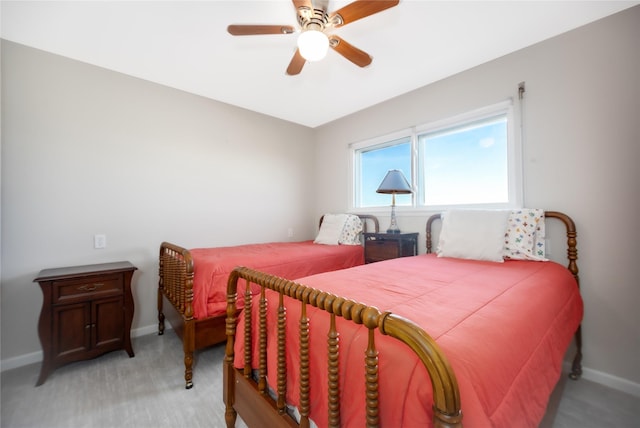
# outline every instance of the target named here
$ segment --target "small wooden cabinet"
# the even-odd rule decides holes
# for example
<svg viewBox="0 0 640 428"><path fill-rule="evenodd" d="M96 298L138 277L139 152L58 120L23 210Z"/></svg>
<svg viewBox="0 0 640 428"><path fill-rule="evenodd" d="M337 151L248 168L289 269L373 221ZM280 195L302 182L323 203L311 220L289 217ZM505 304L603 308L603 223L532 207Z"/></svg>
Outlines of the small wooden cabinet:
<svg viewBox="0 0 640 428"><path fill-rule="evenodd" d="M38 331L43 350L43 361L41 371L36 386L43 384L53 369L68 363L93 358L110 351L125 349L130 357L134 356L130 338L130 332L134 309L134 304L131 291L131 280L134 272L137 268L128 262L109 263L42 270L34 281L39 283L43 294L43 304L39 320Z"/></svg>
<svg viewBox="0 0 640 428"><path fill-rule="evenodd" d="M418 233L364 233L365 263L369 263L401 257L413 256L417 254Z"/></svg>

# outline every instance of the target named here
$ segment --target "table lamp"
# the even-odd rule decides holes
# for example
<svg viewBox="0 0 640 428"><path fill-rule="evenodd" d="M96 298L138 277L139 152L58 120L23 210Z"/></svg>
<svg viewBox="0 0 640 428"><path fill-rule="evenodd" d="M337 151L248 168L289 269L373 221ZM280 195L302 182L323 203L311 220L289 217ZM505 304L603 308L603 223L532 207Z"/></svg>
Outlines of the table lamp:
<svg viewBox="0 0 640 428"><path fill-rule="evenodd" d="M391 220L389 228L387 229L387 233L401 233L396 221L395 210L395 194L409 194L413 192L410 185L401 171L396 169L392 170L389 170L376 191L377 193L388 194L392 194L392 203Z"/></svg>

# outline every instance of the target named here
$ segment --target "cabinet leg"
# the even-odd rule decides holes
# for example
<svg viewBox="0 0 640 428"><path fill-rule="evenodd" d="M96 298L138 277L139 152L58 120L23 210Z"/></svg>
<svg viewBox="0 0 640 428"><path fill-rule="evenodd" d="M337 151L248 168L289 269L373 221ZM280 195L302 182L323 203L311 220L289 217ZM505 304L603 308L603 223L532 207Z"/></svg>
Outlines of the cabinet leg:
<svg viewBox="0 0 640 428"><path fill-rule="evenodd" d="M130 343L125 348L125 349L129 357L132 358L135 356L134 352Z"/></svg>
<svg viewBox="0 0 640 428"><path fill-rule="evenodd" d="M37 387L41 385L45 382L49 375L51 370L49 364L43 362L39 377L37 382L35 386Z"/></svg>

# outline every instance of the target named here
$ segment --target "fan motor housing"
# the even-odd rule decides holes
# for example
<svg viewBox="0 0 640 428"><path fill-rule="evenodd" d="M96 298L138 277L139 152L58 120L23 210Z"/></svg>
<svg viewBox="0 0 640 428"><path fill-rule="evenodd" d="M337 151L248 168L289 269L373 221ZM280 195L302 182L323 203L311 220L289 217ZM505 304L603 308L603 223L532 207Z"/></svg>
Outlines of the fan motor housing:
<svg viewBox="0 0 640 428"><path fill-rule="evenodd" d="M329 18L327 12L324 10L315 8L313 9L304 8L300 8L298 12L298 22L300 26L303 30L307 30L311 29L314 30L323 31L329 24Z"/></svg>

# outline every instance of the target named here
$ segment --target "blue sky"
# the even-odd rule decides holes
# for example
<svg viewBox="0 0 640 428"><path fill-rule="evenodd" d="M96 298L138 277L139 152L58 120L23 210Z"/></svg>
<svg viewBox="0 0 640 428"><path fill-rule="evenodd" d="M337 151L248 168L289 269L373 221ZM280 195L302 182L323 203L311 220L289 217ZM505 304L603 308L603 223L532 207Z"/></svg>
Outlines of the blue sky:
<svg viewBox="0 0 640 428"><path fill-rule="evenodd" d="M397 141L398 144L380 149L363 152L361 160L363 166L362 170L362 206L384 206L391 205L392 200L392 196L388 194L377 194L376 190L384 178L387 172L392 169L400 169L411 184L411 146L409 137ZM396 205L411 205L411 195L396 195Z"/></svg>
<svg viewBox="0 0 640 428"><path fill-rule="evenodd" d="M424 134L419 137L419 152L422 156L422 162L426 169L424 176L425 201L427 205L451 205L465 203L493 203L506 202L508 197L507 143L506 116L493 120L438 133ZM410 136L394 141L394 145L364 152L361 159L362 206L387 206L391 204L391 196L375 192L388 170L393 169L400 169L411 183L411 149ZM396 205L411 205L411 195L396 195Z"/></svg>

